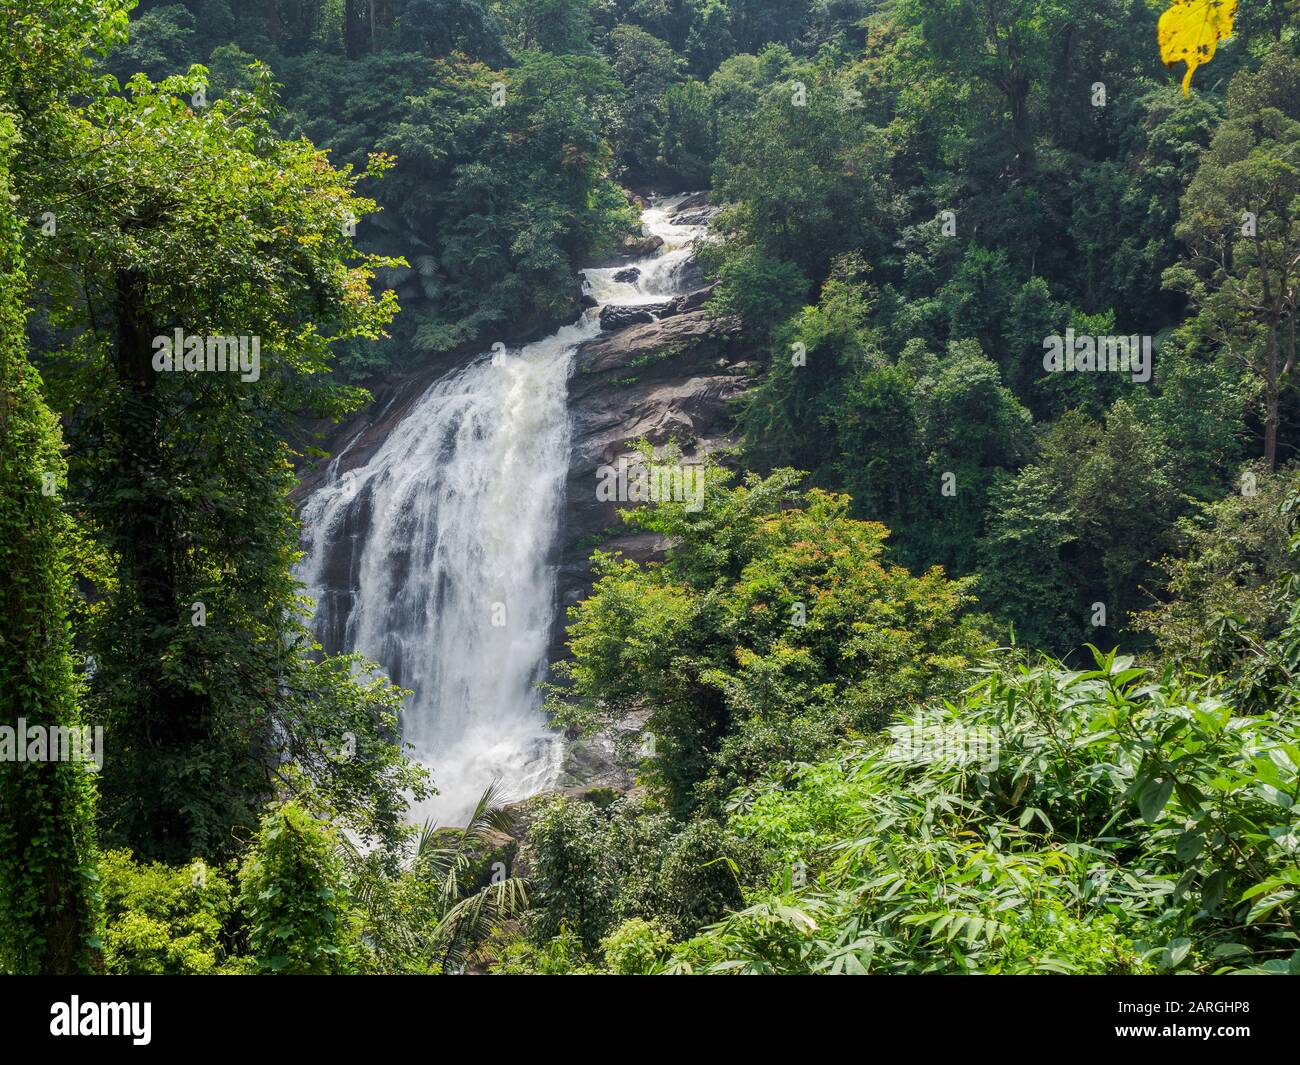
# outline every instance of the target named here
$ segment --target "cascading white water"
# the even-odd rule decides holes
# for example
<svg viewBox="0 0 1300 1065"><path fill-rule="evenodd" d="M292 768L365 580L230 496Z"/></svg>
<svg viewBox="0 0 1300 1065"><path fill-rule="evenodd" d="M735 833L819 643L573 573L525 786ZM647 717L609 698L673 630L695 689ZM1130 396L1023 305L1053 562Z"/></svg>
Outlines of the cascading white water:
<svg viewBox="0 0 1300 1065"><path fill-rule="evenodd" d="M562 753L558 736L547 728L537 694L554 614L554 571L549 559L568 469L567 379L576 347L600 332L597 307L546 339L496 358L486 355L445 376L429 388L366 465L338 474L333 462L328 479L306 502L302 516L307 550L298 575L317 604L315 624L333 650L356 650L379 662L397 684L412 691L402 717L403 738L433 770L439 795L413 816L453 823L465 817L489 782L500 777L515 798L533 794L554 782ZM643 213L646 229L666 239L657 255L635 264L640 276L633 282L614 281L618 269L586 270L586 289L599 303L646 304L673 294L703 227L669 225L665 214L674 200ZM342 583L334 569L341 553L348 571Z"/></svg>
<svg viewBox="0 0 1300 1065"><path fill-rule="evenodd" d="M683 197L676 197L658 202L642 213L641 221L646 233L659 237L664 243L653 257L631 264L639 273L635 281L616 281L615 276L628 270L627 266L584 271L586 290L601 305L636 306L655 303L683 291L683 277L692 263L694 244L707 236L707 227L699 225L676 225L671 222L671 212Z"/></svg>

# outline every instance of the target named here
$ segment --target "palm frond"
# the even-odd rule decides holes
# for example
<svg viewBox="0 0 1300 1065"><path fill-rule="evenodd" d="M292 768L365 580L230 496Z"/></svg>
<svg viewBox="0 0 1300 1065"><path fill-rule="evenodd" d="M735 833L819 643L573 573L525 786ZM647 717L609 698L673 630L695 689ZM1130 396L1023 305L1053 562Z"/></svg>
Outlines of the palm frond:
<svg viewBox="0 0 1300 1065"><path fill-rule="evenodd" d="M422 829L415 859L431 880L437 884L442 903L450 911L461 899L464 881L474 862L474 846L488 841L492 833L504 833L514 826L514 816L502 805L506 799L501 780L492 781L481 795L466 824L449 843L438 843L437 826L427 821Z"/></svg>
<svg viewBox="0 0 1300 1065"><path fill-rule="evenodd" d="M429 941L429 955L440 955L444 970L451 965L463 963L473 946L503 922L525 911L528 906L526 882L521 878L511 877L487 886L451 906L430 934Z"/></svg>

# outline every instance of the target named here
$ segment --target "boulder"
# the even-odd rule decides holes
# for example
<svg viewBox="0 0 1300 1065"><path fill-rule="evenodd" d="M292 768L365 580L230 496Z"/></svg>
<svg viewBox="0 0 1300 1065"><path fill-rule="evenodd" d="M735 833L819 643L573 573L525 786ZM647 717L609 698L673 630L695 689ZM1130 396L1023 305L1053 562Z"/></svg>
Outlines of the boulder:
<svg viewBox="0 0 1300 1065"><path fill-rule="evenodd" d="M684 197L677 205L676 211L679 212L708 206L709 195L708 191L698 191L690 194Z"/></svg>
<svg viewBox="0 0 1300 1065"><path fill-rule="evenodd" d="M657 314L667 307L666 303L636 306L606 305L600 312L600 323L603 330L609 331L621 329L632 325L653 322Z"/></svg>
<svg viewBox="0 0 1300 1065"><path fill-rule="evenodd" d="M678 296L672 301L673 307L673 313L684 313L694 311L702 308L712 295L714 286L705 288Z"/></svg>
<svg viewBox="0 0 1300 1065"><path fill-rule="evenodd" d="M677 226L705 226L715 217L719 209L714 207L709 207L688 211L680 211L672 216L670 220L671 224Z"/></svg>
<svg viewBox="0 0 1300 1065"><path fill-rule="evenodd" d="M597 268L609 268L632 261L650 257L663 246L664 242L661 237L651 234L642 234L624 238L617 250L603 259L591 265Z"/></svg>

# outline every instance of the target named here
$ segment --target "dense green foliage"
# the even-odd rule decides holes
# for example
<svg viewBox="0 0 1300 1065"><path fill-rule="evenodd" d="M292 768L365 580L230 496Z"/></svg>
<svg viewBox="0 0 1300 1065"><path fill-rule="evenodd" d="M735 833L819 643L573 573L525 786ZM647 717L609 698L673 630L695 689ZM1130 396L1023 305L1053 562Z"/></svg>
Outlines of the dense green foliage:
<svg viewBox="0 0 1300 1065"><path fill-rule="evenodd" d="M349 966L348 904L342 889L342 862L330 828L314 821L305 809L290 802L268 814L239 874L240 896L250 923L249 944L261 971L282 974L324 974L342 972Z"/></svg>
<svg viewBox="0 0 1300 1065"><path fill-rule="evenodd" d="M8 0L0 14L0 725L102 726L109 754L97 778L80 761L0 761L0 971L142 973L1012 973L1299 972L1300 636L1295 328L1300 254L1300 35L1294 3L1248 4L1187 97L1159 60L1152 4L1047 0L199 0ZM574 320L582 299L576 270L635 244L637 193L703 188L719 213L696 257L751 377L733 412L740 448L706 464L703 507L668 502L624 515L660 552L648 563L596 552L593 589L569 612L568 657L553 668L547 709L570 733L607 733L636 786L543 796L508 811L494 783L463 829L407 823L431 785L400 744L401 691L357 656L325 656L302 619L295 466L319 457L319 426L363 409L366 390ZM261 361L253 374L159 370L156 337L257 338ZM1057 372L1043 356L1063 336L1149 340L1150 372ZM679 463L672 442L644 462Z"/></svg>
<svg viewBox="0 0 1300 1065"><path fill-rule="evenodd" d="M1139 641L1131 616L1151 604L1155 562L1172 543L1176 522L1196 505L1235 490L1241 464L1260 456L1269 470L1295 454L1294 328L1297 78L1293 31L1248 29L1218 49L1215 87L1183 99L1150 46L1155 15L1139 6L1107 3L1085 13L1062 4L907 0L868 13L866 50L769 47L754 56L734 56L689 89L690 115L709 115L714 199L728 206L718 224L725 240L707 256L721 284L713 302L718 314L739 314L770 352L765 376L741 401L748 461L762 470L789 464L813 472L816 484L851 492L856 515L888 524L896 556L916 569L940 563L956 574L981 573L980 599L1022 642L1067 655L1085 639ZM1045 341L1067 333L1153 337L1154 373L1146 382L1117 372L1046 372ZM686 117L670 143L702 144L700 119Z"/></svg>
<svg viewBox="0 0 1300 1065"><path fill-rule="evenodd" d="M294 801L265 811L252 845L241 860L218 867L197 859L185 865L137 861L130 851L106 851L98 860L104 906L103 971L110 974L239 975L257 973L432 974L461 971L477 959L478 948L489 932L523 913L528 903L523 880L508 873L517 848L504 835L514 827L513 815L498 805L495 789L488 789L464 830L436 830L427 824L418 837L387 848L359 848L326 820L315 817Z"/></svg>
<svg viewBox="0 0 1300 1065"><path fill-rule="evenodd" d="M676 963L717 971L1037 972L1136 973L1153 971L1296 970L1300 953L1293 913L1300 881L1292 832L1297 781L1294 702L1274 713L1241 715L1209 688L1182 688L1110 655L1082 673L1050 663L991 674L954 705L931 709L891 730L895 741L849 748L833 762L787 768L732 802L731 830L761 841L776 872L770 889L752 894L748 907L676 952ZM782 867L804 862L808 886L793 890Z"/></svg>
<svg viewBox="0 0 1300 1065"><path fill-rule="evenodd" d="M59 495L67 485L59 424L43 398L39 375L27 357L23 300L26 296L19 225L11 205L9 161L18 132L12 113L0 108L0 568L5 576L0 585L0 724L10 731L0 770L0 970L45 973L85 970L97 931L98 905L95 885L93 745L84 743L67 616L70 581L70 524L60 507ZM56 757L55 746L80 757L74 760L28 760L27 727L43 736L40 752Z"/></svg>
<svg viewBox="0 0 1300 1065"><path fill-rule="evenodd" d="M703 818L682 825L655 807L627 799L602 808L586 800L556 799L544 805L529 828L529 841L536 859L530 871L534 907L529 930L532 937L543 942L562 933L573 934L584 948L592 950L617 926L629 920L648 920L668 934L678 938L717 919L741 903L740 862L746 860L744 845L714 822Z"/></svg>
<svg viewBox="0 0 1300 1065"><path fill-rule="evenodd" d="M887 729L837 744L825 738L818 754L773 759L730 793L716 818L701 810L687 824L658 831L702 834L697 869L729 867L745 903L719 921L635 903L640 869L626 858L627 812L569 800L552 804L529 835L538 869L533 949L505 948L502 971L736 973L1079 973L1300 972L1300 939L1294 916L1300 885L1295 813L1300 790L1300 609L1296 573L1300 542L1287 518L1298 497L1268 475L1263 494L1211 508L1204 526L1187 525L1185 554L1166 560L1178 595L1150 621L1168 642L1170 662L1216 669L1215 674L1156 672L1095 649L1093 669L1070 669L1058 661L999 650L966 674L970 685L956 697L896 702ZM660 747L648 762L650 783L671 778L682 752ZM573 613L581 665L585 612L607 606L613 586L598 584L595 596ZM626 698L624 686L608 675L582 680L587 698ZM623 608L649 595L617 597ZM1232 528L1236 553L1223 539Z"/></svg>
<svg viewBox="0 0 1300 1065"><path fill-rule="evenodd" d="M362 972L423 974L462 971L477 958L481 942L488 932L512 920L528 907L526 883L511 871L517 847L508 835L515 826L514 814L500 805L500 789L495 783L485 790L463 829L438 830L426 823L408 858L404 853L395 874L389 866L392 857L373 852L363 855L349 848L350 880L358 905L364 955Z"/></svg>
<svg viewBox="0 0 1300 1065"><path fill-rule="evenodd" d="M237 952L243 936L234 934L239 927L238 891L227 872L197 861L188 866L135 862L128 851L107 851L100 862L105 912L104 971L109 974L134 975L203 975L248 973L256 970L255 960Z"/></svg>
<svg viewBox="0 0 1300 1065"><path fill-rule="evenodd" d="M775 761L807 758L840 735L877 729L898 701L920 700L951 690L984 643L963 610L970 600L968 583L948 581L937 569L919 577L883 562L884 527L847 518L848 499L815 490L804 495L796 491L797 475L787 471L728 490L722 471L710 469L711 488L698 512L676 502L631 514L631 521L670 538L677 546L665 564L647 566L597 553L594 593L571 611L570 644L574 659L556 666L564 683L554 708L561 720L581 726L611 725L642 711L657 754L648 766L672 813L681 816L701 805L715 809L729 792Z"/></svg>
<svg viewBox="0 0 1300 1065"><path fill-rule="evenodd" d="M1179 521L1177 552L1161 561L1166 571L1166 599L1138 618L1138 624L1153 634L1165 654L1182 665L1210 675L1229 669L1246 640L1260 647L1282 635L1293 606L1286 577L1295 572L1295 559L1289 548L1287 529L1300 485L1300 474L1292 467L1274 474L1248 469L1242 475L1246 494L1230 495Z"/></svg>

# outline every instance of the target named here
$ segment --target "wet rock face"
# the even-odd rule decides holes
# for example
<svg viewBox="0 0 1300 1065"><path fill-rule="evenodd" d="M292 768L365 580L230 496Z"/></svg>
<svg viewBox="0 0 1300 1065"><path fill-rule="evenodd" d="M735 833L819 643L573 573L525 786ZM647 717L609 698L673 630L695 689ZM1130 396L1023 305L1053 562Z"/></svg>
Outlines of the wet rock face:
<svg viewBox="0 0 1300 1065"><path fill-rule="evenodd" d="M667 307L667 303L639 306L628 306L608 305L601 309L600 316L601 328L606 331L616 331L631 325L653 322L658 313Z"/></svg>
<svg viewBox="0 0 1300 1065"><path fill-rule="evenodd" d="M652 255L662 247L664 242L661 237L650 234L626 237L615 251L604 260L594 265L602 267L607 267L636 260L645 258Z"/></svg>
<svg viewBox="0 0 1300 1065"><path fill-rule="evenodd" d="M685 196L678 202L674 220L680 217L685 212L709 206L709 191L699 191Z"/></svg>
<svg viewBox="0 0 1300 1065"><path fill-rule="evenodd" d="M601 500L596 496L602 468L640 464L632 445L642 437L657 447L675 439L686 463L701 463L707 454L736 444L728 402L750 385L750 365L737 319L715 317L705 309L712 292L692 255L674 265L667 279L674 295L653 303L632 306L606 305L601 312L602 334L578 348L569 383L571 453L565 501L556 542L558 612L550 653L552 662L564 656L565 611L590 591L589 555L596 546L642 561L662 556L663 545L657 536L625 526L617 512L636 503ZM679 198L668 222L675 228L708 224L720 209L709 204L707 192ZM648 269L645 263L615 273L615 281L637 283ZM659 269L655 281L662 286L666 275Z"/></svg>
<svg viewBox="0 0 1300 1065"><path fill-rule="evenodd" d="M591 581L588 559L593 548L619 552L641 561L661 557L663 546L657 536L626 527L616 512L634 503L599 500L596 491L602 466L616 467L620 460L639 463L632 444L643 436L657 447L676 439L687 463L701 462L706 454L736 444L727 402L747 388L751 380L738 320L712 317L703 307L710 293L706 288L673 298L664 318L630 325L585 343L578 350L569 384L571 455L565 502L557 542L557 623L550 650L552 661L564 657L563 634L565 610L587 594Z"/></svg>
<svg viewBox="0 0 1300 1065"><path fill-rule="evenodd" d="M709 287L678 296L674 302L677 313L684 313L698 310L704 306L712 294L714 285Z"/></svg>
<svg viewBox="0 0 1300 1065"><path fill-rule="evenodd" d="M700 309L707 300L712 291L712 287L679 295L665 301L629 306L610 304L601 309L599 319L603 331L610 332L621 330L633 325L644 324Z"/></svg>
<svg viewBox="0 0 1300 1065"><path fill-rule="evenodd" d="M697 353L702 344L738 334L741 325L735 318L714 319L704 308L676 314L663 319L634 325L583 344L578 350L575 360L575 375L598 373L609 370L638 368L652 361L669 360L680 354Z"/></svg>
<svg viewBox="0 0 1300 1065"><path fill-rule="evenodd" d="M695 210L680 211L673 216L672 225L708 225L718 212L718 207L703 207Z"/></svg>

